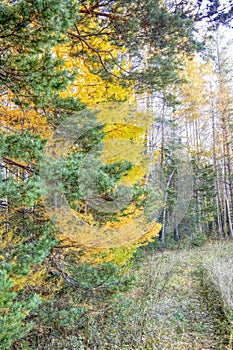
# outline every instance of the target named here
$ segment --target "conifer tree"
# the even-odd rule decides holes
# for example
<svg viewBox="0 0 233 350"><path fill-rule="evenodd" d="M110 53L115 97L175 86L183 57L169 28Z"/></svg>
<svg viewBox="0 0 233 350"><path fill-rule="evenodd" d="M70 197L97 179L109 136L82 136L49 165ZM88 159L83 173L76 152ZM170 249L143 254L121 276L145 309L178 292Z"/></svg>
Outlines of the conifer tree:
<svg viewBox="0 0 233 350"><path fill-rule="evenodd" d="M51 299L43 304L38 320L43 320L47 311L66 320L72 315L74 322L83 314L70 300L57 308L56 292L62 294L65 288L63 282L73 289L75 297L83 296L83 289L105 285L108 291L124 289L129 281L120 275L117 265L124 265L136 251L138 245L151 239L161 227L157 224L147 233L143 234L140 241L130 247L96 252L97 266L84 265L81 256L88 264L92 257L84 254L83 249L69 241L66 247L58 244L61 234L50 221L42 205L39 181L39 165L45 150L45 145L60 123L75 115L84 131L65 159L63 170L64 186L67 197L74 209L79 206L89 220L91 214L96 219L95 226L106 224L106 230L121 224L121 235L125 234L124 225L128 224L127 217L136 215L146 206L150 193L141 180L134 186L131 206L113 215L100 215L99 211L86 203L77 178L80 174L81 162L94 148L97 152L88 159L95 165L94 189L100 198L110 202L117 193L115 189L118 183L133 167L131 160L117 161L105 165L94 158L101 153L101 143L105 135L102 124L96 120L96 113L87 110L78 93L72 93L82 69L96 77L96 82L112 90L104 97L105 101L124 99L125 87L133 89L138 93L146 90L150 92L163 91L172 83L179 81L178 72L182 65L182 53L190 54L200 47L194 36L194 23L207 16L213 22L227 21L232 13L218 12L218 3L210 1L203 15L197 13L201 4L189 7L181 3L150 1L119 1L34 0L3 0L0 5L0 88L2 105L0 109L1 121L0 161L1 165L0 215L1 219L1 281L2 345L4 349L9 349L27 333L32 325L33 311L40 303L39 294ZM113 87L118 80L121 93L117 96ZM90 98L82 99L85 103L90 101L93 92L90 88ZM101 102L99 94L95 94L96 102ZM134 234L134 228L131 222L130 230ZM131 133L135 134L136 128L129 132L131 138ZM77 62L71 64L69 57ZM47 325L54 321L46 319ZM93 285L93 278L99 283ZM79 282L84 279L81 288ZM65 325L60 322L61 328Z"/></svg>

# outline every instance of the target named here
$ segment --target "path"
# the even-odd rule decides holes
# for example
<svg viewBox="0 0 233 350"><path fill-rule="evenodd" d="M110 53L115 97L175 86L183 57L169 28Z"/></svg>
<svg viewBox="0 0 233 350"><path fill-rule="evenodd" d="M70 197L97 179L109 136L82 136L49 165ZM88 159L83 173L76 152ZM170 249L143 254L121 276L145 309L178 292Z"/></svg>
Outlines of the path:
<svg viewBox="0 0 233 350"><path fill-rule="evenodd" d="M223 334L220 309L215 299L213 303L207 297L206 291L202 283L202 279L198 264L198 259L192 258L188 255L188 258L184 258L182 254L182 257L174 267L172 275L168 282L164 288L158 302L155 305L151 316L157 319L154 332L156 337L150 342L148 342L148 349L165 350L183 350L187 349L198 350L223 349L228 349L223 343L225 338Z"/></svg>

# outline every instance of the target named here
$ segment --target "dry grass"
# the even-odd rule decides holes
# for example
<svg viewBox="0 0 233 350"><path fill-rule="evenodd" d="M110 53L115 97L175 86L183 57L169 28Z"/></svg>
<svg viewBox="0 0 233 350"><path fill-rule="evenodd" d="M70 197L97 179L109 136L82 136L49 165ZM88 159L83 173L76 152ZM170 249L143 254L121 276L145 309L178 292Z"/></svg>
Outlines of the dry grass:
<svg viewBox="0 0 233 350"><path fill-rule="evenodd" d="M209 286L208 287L209 292L210 296L212 291L216 292L221 302L222 309L225 315L227 322L227 328L229 328L229 341L228 346L225 348L231 350L233 349L233 243L224 243L213 246L209 253L204 260L203 265L204 271L204 275Z"/></svg>
<svg viewBox="0 0 233 350"><path fill-rule="evenodd" d="M205 259L203 263L207 275L209 279L220 294L223 305L224 310L228 312L233 312L233 243L226 243L225 244L221 244L213 246L211 250Z"/></svg>
<svg viewBox="0 0 233 350"><path fill-rule="evenodd" d="M224 298L224 305L232 306L232 269L231 258L233 245L227 246L209 245L194 251L166 252L147 257L140 271L140 283L138 287L120 299L116 300L115 304L108 308L91 321L88 329L83 337L83 349L100 350L120 349L153 350L183 350L187 349L198 350L221 349L231 349L229 342L229 329L223 319L223 314L221 309L222 301L219 297ZM206 298L208 284L203 285L203 276L205 280L212 278L215 283L210 286L221 290L221 294L216 292L214 299L210 300Z"/></svg>
<svg viewBox="0 0 233 350"><path fill-rule="evenodd" d="M139 285L127 293L123 293L114 299L111 295L108 300L96 297L96 299L90 300L92 312L87 318L83 328L74 327L71 334L64 336L64 332L58 333L48 350L125 350L208 350L212 349L233 350L233 345L230 336L230 313L232 309L233 285L233 266L232 261L233 244L211 244L191 250L173 251L166 251L147 256L139 272ZM45 347L37 347L36 350L45 349Z"/></svg>

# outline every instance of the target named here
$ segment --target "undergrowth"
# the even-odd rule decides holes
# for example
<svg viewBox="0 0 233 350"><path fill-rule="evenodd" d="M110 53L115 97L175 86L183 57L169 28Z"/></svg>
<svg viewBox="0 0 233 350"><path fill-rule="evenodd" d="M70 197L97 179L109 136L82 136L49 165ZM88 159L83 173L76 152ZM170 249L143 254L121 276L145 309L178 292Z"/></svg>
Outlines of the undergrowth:
<svg viewBox="0 0 233 350"><path fill-rule="evenodd" d="M54 350L58 349L67 350L121 350L125 349L146 350L180 350L191 349L195 350L224 349L232 350L232 327L233 269L232 263L233 243L228 243L222 244L208 244L192 249L165 250L153 252L145 251L146 256L140 260L141 267L138 272L138 284L133 286L130 290L116 293L103 293L97 289L86 295L77 293L75 289L69 288L56 296L56 301L54 305L45 300L43 304L35 314L38 320L37 325L21 343L16 343L14 349L32 350L39 349Z"/></svg>

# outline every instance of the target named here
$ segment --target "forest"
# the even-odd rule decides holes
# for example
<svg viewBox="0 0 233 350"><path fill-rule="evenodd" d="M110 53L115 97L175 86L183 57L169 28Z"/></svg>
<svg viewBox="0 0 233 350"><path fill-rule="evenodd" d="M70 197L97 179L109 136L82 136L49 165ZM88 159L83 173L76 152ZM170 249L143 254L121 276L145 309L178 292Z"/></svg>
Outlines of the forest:
<svg viewBox="0 0 233 350"><path fill-rule="evenodd" d="M0 266L0 350L44 350L175 349L233 349L233 135L233 36L232 28L233 0L25 0L0 0Z"/></svg>

